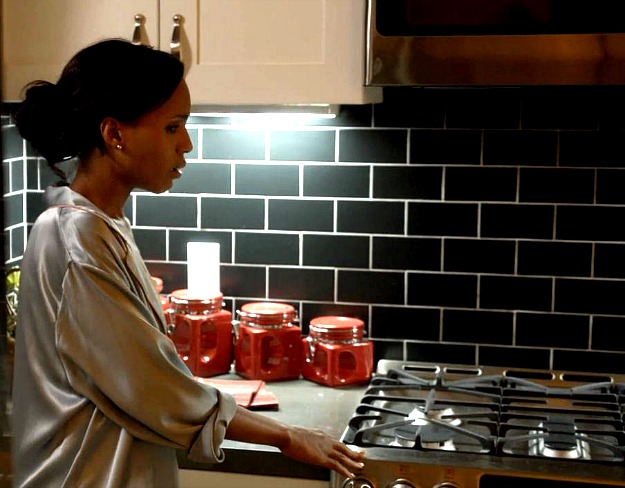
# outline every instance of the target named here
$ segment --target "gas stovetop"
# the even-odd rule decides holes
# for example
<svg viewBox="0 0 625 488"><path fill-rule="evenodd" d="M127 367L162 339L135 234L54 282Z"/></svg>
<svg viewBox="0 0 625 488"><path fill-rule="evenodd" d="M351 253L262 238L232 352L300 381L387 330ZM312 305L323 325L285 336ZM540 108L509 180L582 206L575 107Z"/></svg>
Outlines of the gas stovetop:
<svg viewBox="0 0 625 488"><path fill-rule="evenodd" d="M538 480L567 481L570 486L625 486L625 430L623 420L625 409L625 376L451 365L382 360L342 437L343 442L367 451L366 466L359 482L340 483L334 478L332 487L465 487L514 486L514 479L537 486ZM417 479L413 481L407 477L414 470Z"/></svg>

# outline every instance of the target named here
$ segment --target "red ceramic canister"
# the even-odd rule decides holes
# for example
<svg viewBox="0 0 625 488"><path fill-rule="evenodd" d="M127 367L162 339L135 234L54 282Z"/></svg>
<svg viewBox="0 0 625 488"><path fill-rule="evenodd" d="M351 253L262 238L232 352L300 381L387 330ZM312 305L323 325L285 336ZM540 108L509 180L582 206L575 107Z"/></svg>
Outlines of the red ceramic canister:
<svg viewBox="0 0 625 488"><path fill-rule="evenodd" d="M234 351L235 359L235 371L240 375L249 379L269 381L295 379L300 376L301 337L301 330L298 324L294 307L288 304L271 302L254 302L245 304L237 311L238 319L238 328Z"/></svg>
<svg viewBox="0 0 625 488"><path fill-rule="evenodd" d="M223 299L223 293L213 297L198 297L190 296L187 289L172 291L170 298L174 312L173 329L171 336L179 356L195 376L207 377L230 372L233 357L232 322L232 313L222 309Z"/></svg>
<svg viewBox="0 0 625 488"><path fill-rule="evenodd" d="M373 343L364 338L364 322L356 318L340 316L321 316L311 320L309 327L309 337L302 339L302 376L306 379L333 387L370 381L373 370Z"/></svg>

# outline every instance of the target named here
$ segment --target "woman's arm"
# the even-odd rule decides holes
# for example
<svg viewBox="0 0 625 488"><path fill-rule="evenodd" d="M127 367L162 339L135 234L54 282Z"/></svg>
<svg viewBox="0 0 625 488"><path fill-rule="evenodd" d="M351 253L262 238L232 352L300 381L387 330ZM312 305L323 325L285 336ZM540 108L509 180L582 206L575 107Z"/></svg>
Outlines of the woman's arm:
<svg viewBox="0 0 625 488"><path fill-rule="evenodd" d="M306 463L319 465L333 470L342 475L351 478L355 477L353 472L363 468L362 460L365 452L352 450L348 446L320 431L296 426L287 425L270 418L245 409L239 406L234 417L229 424L226 433L226 438L237 441L274 446L287 456Z"/></svg>

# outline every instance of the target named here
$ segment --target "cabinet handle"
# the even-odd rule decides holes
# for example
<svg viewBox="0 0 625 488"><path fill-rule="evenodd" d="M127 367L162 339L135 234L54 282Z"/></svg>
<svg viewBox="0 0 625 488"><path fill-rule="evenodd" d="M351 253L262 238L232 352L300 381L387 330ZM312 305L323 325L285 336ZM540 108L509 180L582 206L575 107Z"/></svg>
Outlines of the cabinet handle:
<svg viewBox="0 0 625 488"><path fill-rule="evenodd" d="M134 28L132 38L132 44L138 45L142 45L142 35L143 25L145 21L145 16L141 14L136 14L134 17Z"/></svg>
<svg viewBox="0 0 625 488"><path fill-rule="evenodd" d="M180 60L181 60L181 26L184 20L182 15L177 14L173 16L173 27L172 38L170 44L170 53Z"/></svg>

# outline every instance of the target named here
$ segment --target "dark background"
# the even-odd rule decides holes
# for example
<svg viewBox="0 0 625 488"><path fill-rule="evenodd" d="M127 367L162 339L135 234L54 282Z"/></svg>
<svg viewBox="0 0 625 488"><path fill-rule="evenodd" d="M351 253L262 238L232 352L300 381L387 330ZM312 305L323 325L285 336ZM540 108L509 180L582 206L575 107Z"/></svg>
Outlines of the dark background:
<svg viewBox="0 0 625 488"><path fill-rule="evenodd" d="M313 125L271 126L228 125L229 120L195 116L187 124L195 145L183 177L168 194L134 193L126 208L138 243L152 273L163 278L166 292L186 286L186 242L193 239L221 243L221 282L228 309L235 311L242 303L263 299L293 303L299 312L304 334L312 317L328 314L344 314L364 318L378 358L605 372L625 372L625 343L619 339L625 327L625 170L625 87L582 87L464 88L386 88L384 104L343 107L337 120ZM42 209L41 193L53 176L40 159L23 143L12 124L9 104L3 111L6 258L8 266L19 264L29 227Z"/></svg>

